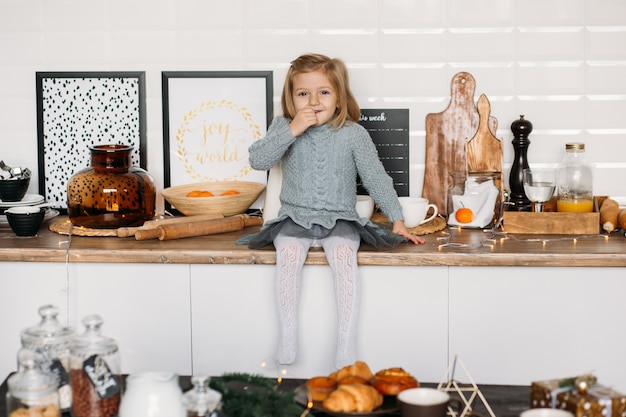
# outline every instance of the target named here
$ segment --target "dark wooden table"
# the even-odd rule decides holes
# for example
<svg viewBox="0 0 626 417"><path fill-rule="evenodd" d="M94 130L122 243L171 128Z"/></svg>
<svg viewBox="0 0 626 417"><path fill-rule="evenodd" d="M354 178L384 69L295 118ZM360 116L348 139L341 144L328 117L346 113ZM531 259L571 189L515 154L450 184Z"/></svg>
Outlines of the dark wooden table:
<svg viewBox="0 0 626 417"><path fill-rule="evenodd" d="M518 417L522 411L529 408L530 398L530 386L482 385L477 386L496 417ZM0 417L7 416L6 405L7 381L6 378L0 387ZM489 417L489 413L482 403L481 399L477 396L473 406L474 416L479 417ZM283 390L294 390L305 382L305 380L299 379L284 379L280 387ZM184 391L191 389L190 376L180 376L180 387ZM318 417L328 417L327 413L313 412L310 414ZM422 383L421 386L436 387L437 384L431 383ZM464 396L469 399L472 393L465 391ZM399 416L399 413L392 413L385 416ZM62 417L69 417L70 413L64 413ZM456 398L453 392L451 397Z"/></svg>

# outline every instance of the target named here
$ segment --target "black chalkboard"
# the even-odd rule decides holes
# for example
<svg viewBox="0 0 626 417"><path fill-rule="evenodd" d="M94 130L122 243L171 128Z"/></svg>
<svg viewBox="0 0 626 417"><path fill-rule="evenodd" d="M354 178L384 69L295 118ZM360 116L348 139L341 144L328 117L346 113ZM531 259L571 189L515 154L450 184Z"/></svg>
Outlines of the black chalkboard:
<svg viewBox="0 0 626 417"><path fill-rule="evenodd" d="M409 109L361 109L361 114L359 122L370 134L378 150L379 157L387 172L392 178L398 196L409 196L409 190ZM357 187L358 194L368 194L363 187L359 177Z"/></svg>

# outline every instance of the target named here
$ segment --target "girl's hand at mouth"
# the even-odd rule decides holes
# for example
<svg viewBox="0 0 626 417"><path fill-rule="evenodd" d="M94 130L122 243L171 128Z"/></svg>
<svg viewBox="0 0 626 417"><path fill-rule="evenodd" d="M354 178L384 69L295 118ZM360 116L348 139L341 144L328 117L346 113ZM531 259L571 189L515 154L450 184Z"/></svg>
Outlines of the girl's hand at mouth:
<svg viewBox="0 0 626 417"><path fill-rule="evenodd" d="M290 129L294 137L299 136L305 132L309 127L314 126L318 123L316 112L313 108L307 108L301 110L297 112L294 118L290 124Z"/></svg>

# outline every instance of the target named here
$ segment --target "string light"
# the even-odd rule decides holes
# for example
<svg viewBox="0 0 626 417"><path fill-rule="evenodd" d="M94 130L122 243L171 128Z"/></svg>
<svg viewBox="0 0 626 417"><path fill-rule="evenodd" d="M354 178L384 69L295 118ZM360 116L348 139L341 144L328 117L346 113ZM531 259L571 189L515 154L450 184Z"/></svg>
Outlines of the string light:
<svg viewBox="0 0 626 417"><path fill-rule="evenodd" d="M555 242L565 242L569 241L576 245L578 240L584 239L601 238L608 242L608 235L600 234L596 234L569 236L562 236L551 238L539 237L541 238L523 238L494 229L483 230L488 235L476 243L461 243L452 241L452 235L448 232L442 232L443 236L437 238L439 245L439 250L446 247L459 248L465 248L476 249L482 247L488 247L493 249L499 242L501 246L506 240L510 240L518 242L534 242L541 243L544 249L548 243Z"/></svg>

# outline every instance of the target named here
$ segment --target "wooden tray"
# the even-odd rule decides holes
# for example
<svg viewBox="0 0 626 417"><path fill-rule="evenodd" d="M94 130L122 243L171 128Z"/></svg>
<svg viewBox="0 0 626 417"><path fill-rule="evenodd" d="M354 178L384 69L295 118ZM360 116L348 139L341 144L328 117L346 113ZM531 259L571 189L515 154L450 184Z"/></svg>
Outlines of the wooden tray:
<svg viewBox="0 0 626 417"><path fill-rule="evenodd" d="M598 208L605 197L595 197L594 212L588 213L576 213L549 211L545 212L527 212L505 211L503 214L503 223L502 230L508 233L533 234L596 234L601 233L600 224L600 216ZM545 204L548 207L555 206L555 200Z"/></svg>

